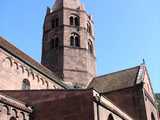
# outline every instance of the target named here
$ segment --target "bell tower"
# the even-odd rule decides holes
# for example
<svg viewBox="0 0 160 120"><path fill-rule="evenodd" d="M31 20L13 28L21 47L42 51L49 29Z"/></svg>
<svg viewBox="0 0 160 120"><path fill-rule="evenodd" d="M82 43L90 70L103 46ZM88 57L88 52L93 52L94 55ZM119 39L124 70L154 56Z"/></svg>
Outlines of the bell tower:
<svg viewBox="0 0 160 120"><path fill-rule="evenodd" d="M54 5L52 9L48 8L46 14L45 20L44 23L43 38L42 57L41 63L49 69L55 73L64 80L64 82L69 84L70 82L75 87L82 87L84 88L96 75L96 62L95 45L94 28L93 30L94 25L92 17L85 11L84 7L80 2L80 0L56 0Z"/></svg>

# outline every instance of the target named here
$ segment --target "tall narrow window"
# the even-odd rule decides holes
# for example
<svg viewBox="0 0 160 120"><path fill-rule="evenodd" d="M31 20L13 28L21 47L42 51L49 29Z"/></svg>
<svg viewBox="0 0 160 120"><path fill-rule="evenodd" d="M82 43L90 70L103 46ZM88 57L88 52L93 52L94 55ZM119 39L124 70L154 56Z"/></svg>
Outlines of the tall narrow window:
<svg viewBox="0 0 160 120"><path fill-rule="evenodd" d="M76 36L75 39L75 45L76 47L80 47L80 43L79 36Z"/></svg>
<svg viewBox="0 0 160 120"><path fill-rule="evenodd" d="M80 26L80 17L76 15L73 15L69 17L70 25L76 26Z"/></svg>
<svg viewBox="0 0 160 120"><path fill-rule="evenodd" d="M70 45L73 46L74 46L74 37L72 35L70 38Z"/></svg>
<svg viewBox="0 0 160 120"><path fill-rule="evenodd" d="M74 33L72 33L70 39L70 45L73 47L80 47L80 38L78 34Z"/></svg>
<svg viewBox="0 0 160 120"><path fill-rule="evenodd" d="M88 41L88 46L89 52L93 54L93 45L91 40Z"/></svg>
<svg viewBox="0 0 160 120"><path fill-rule="evenodd" d="M29 80L25 79L24 79L22 83L22 90L30 90L30 84Z"/></svg>
<svg viewBox="0 0 160 120"><path fill-rule="evenodd" d="M52 39L51 38L51 42L50 46L51 44L51 49L56 48L60 47L59 46L59 38L57 37Z"/></svg>
<svg viewBox="0 0 160 120"><path fill-rule="evenodd" d="M57 22L55 22L55 26L58 27L59 25L59 19L57 17L55 21Z"/></svg>
<svg viewBox="0 0 160 120"><path fill-rule="evenodd" d="M90 23L88 23L87 26L87 32L90 34L92 34L92 28Z"/></svg>
<svg viewBox="0 0 160 120"><path fill-rule="evenodd" d="M55 28L55 19L53 19L52 22L52 28Z"/></svg>
<svg viewBox="0 0 160 120"><path fill-rule="evenodd" d="M50 46L51 44L51 49L55 47L55 40L53 39L51 39L51 43Z"/></svg>
<svg viewBox="0 0 160 120"><path fill-rule="evenodd" d="M52 28L58 27L59 25L59 18L58 17L54 17L51 22Z"/></svg>
<svg viewBox="0 0 160 120"><path fill-rule="evenodd" d="M73 25L73 17L71 15L70 20L70 25Z"/></svg>
<svg viewBox="0 0 160 120"><path fill-rule="evenodd" d="M55 48L58 48L59 44L59 40L57 36L55 39Z"/></svg>
<svg viewBox="0 0 160 120"><path fill-rule="evenodd" d="M80 22L79 17L75 17L75 26L79 26Z"/></svg>

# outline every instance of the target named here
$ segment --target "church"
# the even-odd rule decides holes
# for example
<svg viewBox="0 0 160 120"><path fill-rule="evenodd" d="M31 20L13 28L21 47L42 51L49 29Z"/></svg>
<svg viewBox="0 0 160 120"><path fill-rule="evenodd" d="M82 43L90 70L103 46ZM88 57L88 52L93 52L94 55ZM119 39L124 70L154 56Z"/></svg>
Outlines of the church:
<svg viewBox="0 0 160 120"><path fill-rule="evenodd" d="M134 67L100 76L96 76L96 53L95 42L94 21L91 15L87 13L84 5L80 3L80 0L56 0L52 8L47 8L43 29L42 52L41 63L39 63L7 41L3 36L0 39L0 120L159 120L157 106L149 75L145 64L141 64Z"/></svg>

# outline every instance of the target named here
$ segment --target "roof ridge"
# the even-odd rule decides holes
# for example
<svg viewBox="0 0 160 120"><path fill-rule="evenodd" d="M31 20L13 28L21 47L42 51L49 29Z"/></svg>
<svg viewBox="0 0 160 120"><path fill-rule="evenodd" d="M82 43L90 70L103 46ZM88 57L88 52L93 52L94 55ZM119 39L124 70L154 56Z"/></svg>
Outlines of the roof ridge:
<svg viewBox="0 0 160 120"><path fill-rule="evenodd" d="M7 92L29 92L27 93L32 92L68 92L81 91L85 91L94 90L91 88L87 88L89 89L68 89L67 91L64 89L45 89L35 90L37 89L31 90L0 90L0 93Z"/></svg>
<svg viewBox="0 0 160 120"><path fill-rule="evenodd" d="M20 60L24 62L32 68L37 70L40 73L46 76L51 80L54 82L55 82L61 86L66 87L64 88L69 88L65 83L61 82L63 80L57 76L56 75L56 74L47 68L43 65L39 63L39 62L35 60L31 57L25 53L21 50L19 49L14 45L9 42L4 38L0 36L0 47L1 47L7 51L15 57ZM13 48L15 52L12 51ZM38 70L41 69L43 70ZM26 60L27 59L29 60Z"/></svg>
<svg viewBox="0 0 160 120"><path fill-rule="evenodd" d="M139 70L141 65L137 65L137 66L125 69L116 71L114 72L108 73L103 75L97 76L93 79L98 78L105 77L109 75L111 75L122 72L129 70L131 70L139 67Z"/></svg>

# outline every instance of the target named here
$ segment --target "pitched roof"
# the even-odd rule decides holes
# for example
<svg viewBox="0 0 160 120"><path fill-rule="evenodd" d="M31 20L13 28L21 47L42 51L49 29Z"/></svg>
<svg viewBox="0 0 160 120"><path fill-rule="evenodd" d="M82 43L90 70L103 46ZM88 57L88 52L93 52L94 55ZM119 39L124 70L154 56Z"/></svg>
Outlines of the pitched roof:
<svg viewBox="0 0 160 120"><path fill-rule="evenodd" d="M136 81L140 67L141 66L137 66L129 69L127 69L120 71L108 74L94 78L88 86L88 88L93 88L99 92L102 93L108 92L121 89L131 87L135 85L136 83Z"/></svg>
<svg viewBox="0 0 160 120"><path fill-rule="evenodd" d="M56 74L51 71L44 66L34 60L34 59L27 55L23 52L10 43L6 40L4 38L0 37L0 48L1 48L5 50L15 57L22 61L26 64L30 66L37 71L50 79L61 86L65 88L68 88L67 84L66 86L63 82L61 82L62 80L56 76Z"/></svg>

